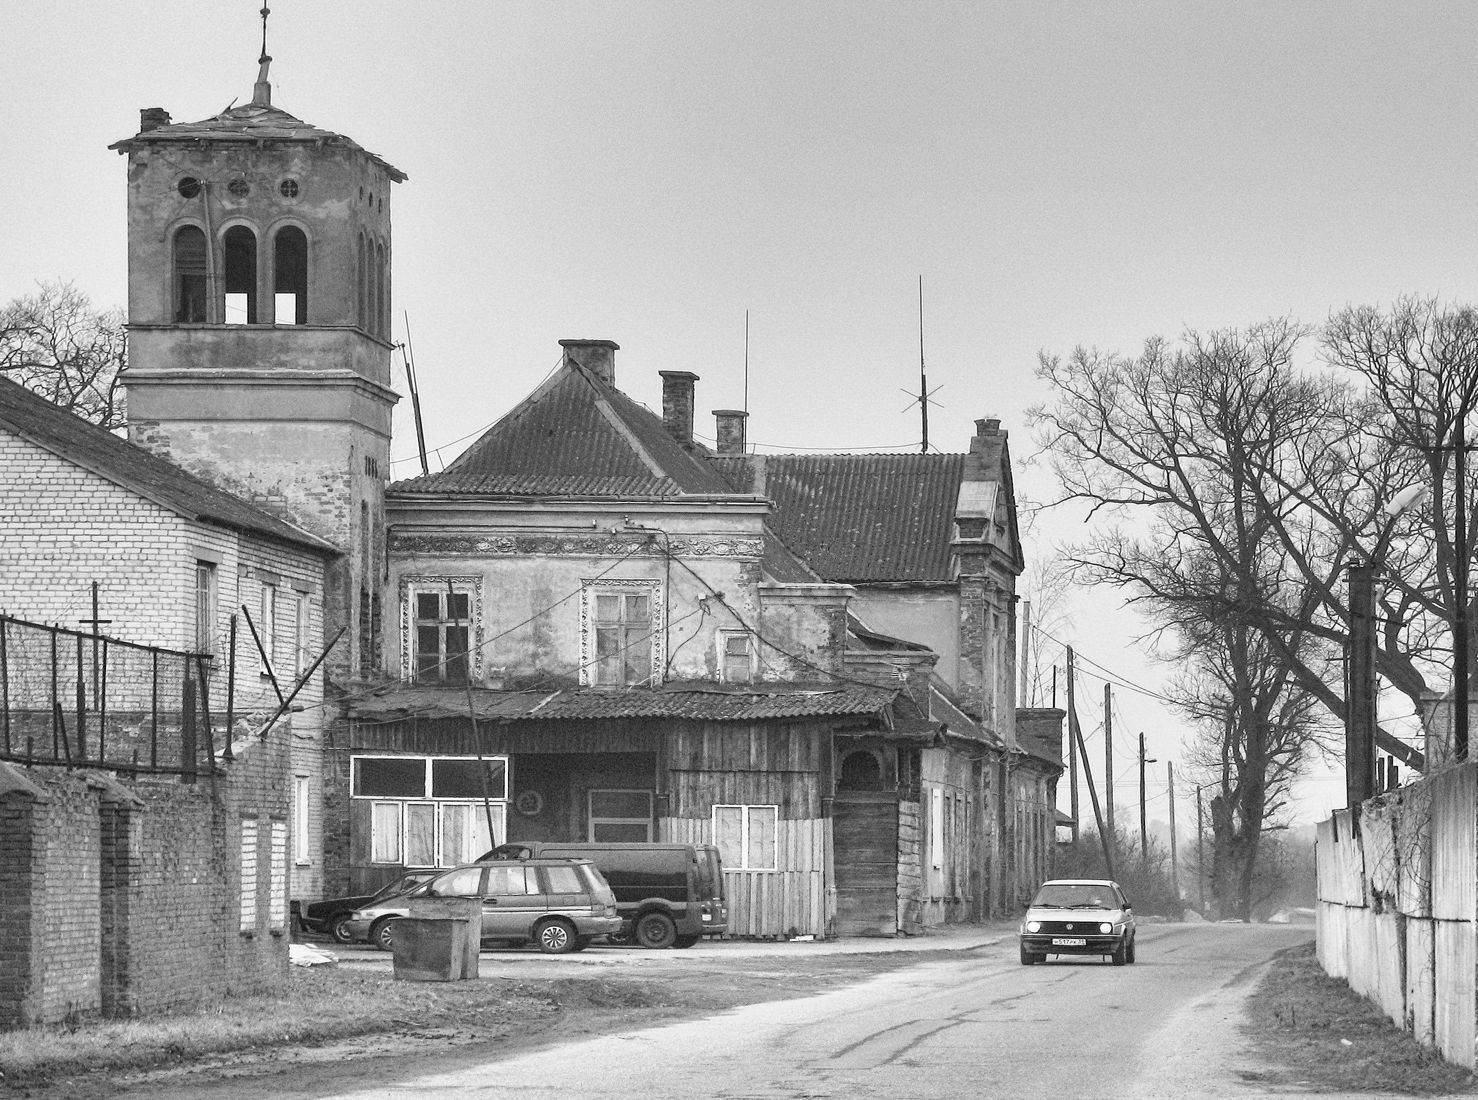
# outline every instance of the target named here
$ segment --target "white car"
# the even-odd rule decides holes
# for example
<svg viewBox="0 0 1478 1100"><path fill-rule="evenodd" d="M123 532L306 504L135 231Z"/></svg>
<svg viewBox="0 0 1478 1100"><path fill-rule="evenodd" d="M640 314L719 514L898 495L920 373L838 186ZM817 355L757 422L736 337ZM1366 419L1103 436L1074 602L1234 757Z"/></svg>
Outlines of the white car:
<svg viewBox="0 0 1478 1100"><path fill-rule="evenodd" d="M1047 881L1040 886L1027 909L1020 927L1020 960L1022 965L1031 965L1053 955L1107 955L1115 966L1135 963L1136 926L1130 903L1117 883L1109 880L1063 879Z"/></svg>

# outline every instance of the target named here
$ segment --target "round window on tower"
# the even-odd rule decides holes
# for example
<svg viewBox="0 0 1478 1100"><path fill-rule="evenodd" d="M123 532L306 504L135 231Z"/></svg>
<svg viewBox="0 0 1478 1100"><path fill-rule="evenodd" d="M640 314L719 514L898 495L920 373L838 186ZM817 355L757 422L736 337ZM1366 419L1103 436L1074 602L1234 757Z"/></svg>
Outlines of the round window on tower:
<svg viewBox="0 0 1478 1100"><path fill-rule="evenodd" d="M300 192L300 186L298 180L291 178L286 178L281 181L279 185L279 192L285 198L290 199L294 199L298 197Z"/></svg>
<svg viewBox="0 0 1478 1100"><path fill-rule="evenodd" d="M183 197L188 199L197 196L201 190L201 183L197 178L190 176L185 176L180 179L176 186L177 192Z"/></svg>
<svg viewBox="0 0 1478 1100"><path fill-rule="evenodd" d="M250 183L244 178L238 177L231 180L228 185L228 190L230 194L238 198L244 198L250 194L251 188Z"/></svg>

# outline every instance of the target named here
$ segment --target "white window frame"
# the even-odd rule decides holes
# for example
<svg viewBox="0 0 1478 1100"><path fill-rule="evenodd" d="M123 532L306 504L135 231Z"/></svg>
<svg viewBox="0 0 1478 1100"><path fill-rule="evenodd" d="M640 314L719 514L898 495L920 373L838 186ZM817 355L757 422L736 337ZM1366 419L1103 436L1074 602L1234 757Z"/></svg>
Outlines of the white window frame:
<svg viewBox="0 0 1478 1100"><path fill-rule="evenodd" d="M653 841L653 791L646 789L599 788L587 791L587 840L593 843L601 841L596 835L597 825L609 824L616 825L642 825L646 831L645 843ZM641 818L621 818L596 815L596 796L608 794L617 795L638 795L645 796L647 803L647 814Z"/></svg>
<svg viewBox="0 0 1478 1100"><path fill-rule="evenodd" d="M726 870L759 871L778 871L780 843L778 804L715 804L711 811L711 824L715 844L719 843L718 815L720 810L738 810L740 815L740 852L738 861L731 861L728 853L723 853L723 865ZM771 848L769 866L763 866L749 863L754 815L766 813L771 817Z"/></svg>
<svg viewBox="0 0 1478 1100"><path fill-rule="evenodd" d="M217 562L197 558L195 564L196 619L195 626L195 647L197 652L214 655L215 648L219 593L219 570Z"/></svg>
<svg viewBox="0 0 1478 1100"><path fill-rule="evenodd" d="M292 666L294 677L300 677L311 662L310 653L312 649L311 624L311 597L307 592L295 592L294 608L293 639L294 652Z"/></svg>
<svg viewBox="0 0 1478 1100"><path fill-rule="evenodd" d="M509 759L506 755L483 756L483 762L502 761L504 768L503 795L487 799L491 806L493 836L485 836L488 815L482 798L437 798L432 795L433 762L439 760L475 761L475 756L365 753L351 757L351 799L369 803L369 846L371 863L379 865L421 865L419 861L408 861L408 819L413 807L432 807L433 866L448 867L473 861L486 850L507 840L507 827ZM422 792L403 796L356 794L360 761L368 759L414 760L424 764ZM452 814L470 811L471 828L463 833L463 851L447 852L447 816L449 806ZM385 818L394 818L393 826L386 823Z"/></svg>
<svg viewBox="0 0 1478 1100"><path fill-rule="evenodd" d="M648 686L662 683L666 657L665 631L661 628L666 616L662 582L658 580L595 578L582 582L579 669L579 681L582 686ZM649 645L648 673L642 684L603 684L598 680L597 613L597 597L603 595L638 595L647 597L651 629L644 639Z"/></svg>
<svg viewBox="0 0 1478 1100"><path fill-rule="evenodd" d="M260 675L270 677L275 675L277 623L276 621L277 583L271 580L262 580L261 586L257 632L261 645L261 649L266 659L260 667Z"/></svg>
<svg viewBox="0 0 1478 1100"><path fill-rule="evenodd" d="M295 864L299 866L311 865L309 842L309 830L311 802L311 785L310 776L303 774L295 774L293 782L292 828L293 838L293 856Z"/></svg>

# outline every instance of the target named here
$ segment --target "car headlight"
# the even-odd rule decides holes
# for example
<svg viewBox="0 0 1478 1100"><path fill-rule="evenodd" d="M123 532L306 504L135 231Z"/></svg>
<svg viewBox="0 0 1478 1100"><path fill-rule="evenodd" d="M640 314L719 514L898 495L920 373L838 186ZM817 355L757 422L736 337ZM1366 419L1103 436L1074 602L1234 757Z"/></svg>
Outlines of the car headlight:
<svg viewBox="0 0 1478 1100"><path fill-rule="evenodd" d="M1099 925L1100 932L1104 934L1110 934L1114 929L1114 925L1109 922L1104 922Z"/></svg>
<svg viewBox="0 0 1478 1100"><path fill-rule="evenodd" d="M1039 931L1041 926L1040 922L1035 920L1026 921L1025 928L1027 932L1035 933Z"/></svg>

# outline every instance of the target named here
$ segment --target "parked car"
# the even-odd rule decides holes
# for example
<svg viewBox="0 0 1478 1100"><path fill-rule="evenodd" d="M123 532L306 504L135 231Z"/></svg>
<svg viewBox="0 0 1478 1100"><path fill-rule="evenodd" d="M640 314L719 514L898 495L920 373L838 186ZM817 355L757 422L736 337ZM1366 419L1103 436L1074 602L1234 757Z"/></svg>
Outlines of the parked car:
<svg viewBox="0 0 1478 1100"><path fill-rule="evenodd" d="M1135 963L1136 945L1136 925L1130 902L1117 883L1109 880L1048 880L1039 887L1024 916L1020 928L1020 961L1022 965L1031 965L1052 955L1107 955L1116 966Z"/></svg>
<svg viewBox="0 0 1478 1100"><path fill-rule="evenodd" d="M392 948L395 921L410 915L413 898L481 898L481 942L536 943L545 954L583 950L594 938L619 931L621 923L612 889L591 861L571 859L533 859L506 864L477 863L446 870L401 895L383 898L354 912L347 923L349 933L387 951Z"/></svg>
<svg viewBox="0 0 1478 1100"><path fill-rule="evenodd" d="M636 943L648 948L691 947L706 935L720 935L727 931L727 905L719 850L713 845L670 843L529 842L507 842L482 855L481 861L560 857L589 859L595 863L612 887L623 924L619 932L606 938L613 943Z"/></svg>
<svg viewBox="0 0 1478 1100"><path fill-rule="evenodd" d="M348 922L355 910L367 907L383 899L402 895L441 872L439 868L421 868L407 870L372 894L328 899L311 903L301 909L300 922L306 930L327 935L338 943L355 942L348 928Z"/></svg>

